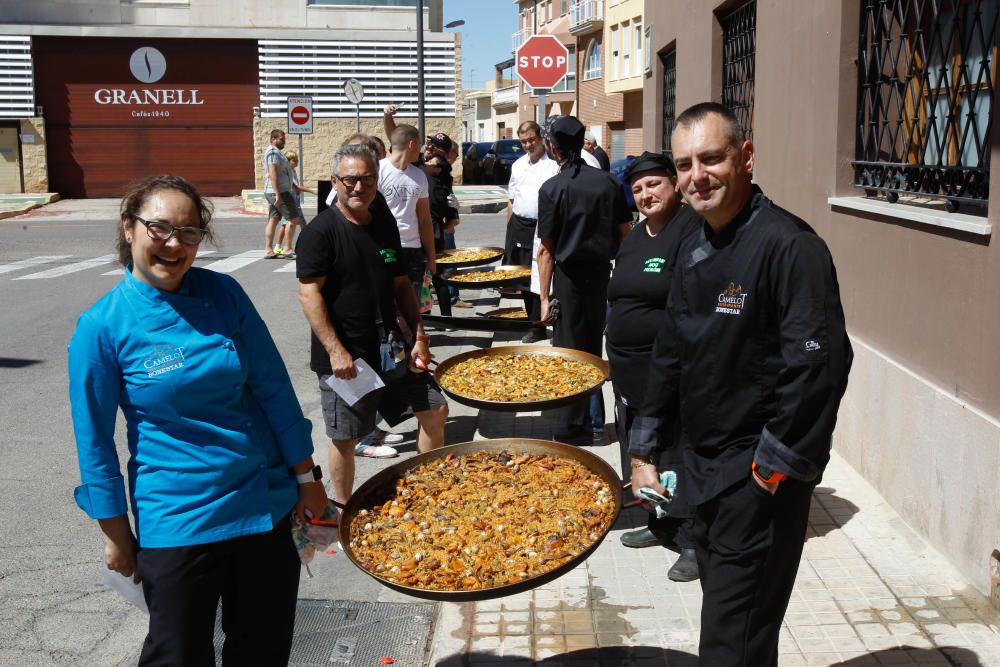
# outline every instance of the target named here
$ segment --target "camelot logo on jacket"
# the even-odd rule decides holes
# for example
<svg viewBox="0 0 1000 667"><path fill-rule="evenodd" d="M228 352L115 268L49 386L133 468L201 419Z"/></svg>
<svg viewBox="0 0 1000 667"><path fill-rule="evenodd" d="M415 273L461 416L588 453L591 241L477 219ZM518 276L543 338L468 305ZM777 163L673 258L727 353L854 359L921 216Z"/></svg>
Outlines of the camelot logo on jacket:
<svg viewBox="0 0 1000 667"><path fill-rule="evenodd" d="M741 285L731 281L726 288L718 296L718 302L715 312L730 315L740 315L744 307L748 294L744 292Z"/></svg>

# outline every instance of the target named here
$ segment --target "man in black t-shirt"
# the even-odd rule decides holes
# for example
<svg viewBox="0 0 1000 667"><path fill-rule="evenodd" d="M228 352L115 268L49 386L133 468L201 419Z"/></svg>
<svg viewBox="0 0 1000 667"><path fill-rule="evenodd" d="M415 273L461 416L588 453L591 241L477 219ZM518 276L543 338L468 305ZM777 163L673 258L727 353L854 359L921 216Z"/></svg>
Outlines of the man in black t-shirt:
<svg viewBox="0 0 1000 667"><path fill-rule="evenodd" d="M327 433L333 442L328 455L334 498L345 503L352 492L354 477L354 448L358 438L374 430L376 410L393 426L411 410L419 422L418 449L425 452L442 445L447 405L431 377L408 370L400 377L387 382L387 387L367 394L351 406L332 390L326 381L331 376L347 380L357 376L355 361L361 359L382 375L393 363L386 358L388 334L395 329L397 309L415 336L408 360L430 360L429 342L420 320L416 298L400 257L401 242L394 217L384 204L374 205L379 171L373 154L365 145L344 145L334 155L335 204L314 219L300 237L297 265L300 301L312 329L311 369L318 374Z"/></svg>
<svg viewBox="0 0 1000 667"><path fill-rule="evenodd" d="M551 314L550 293L560 301L560 313L553 326L552 344L601 356L607 293L611 264L621 240L630 230L631 214L626 205L620 183L610 174L586 165L579 156L583 148L584 126L574 116L561 116L547 122L544 134L547 149L560 166L560 172L543 183L539 189L537 233L541 243L538 256L542 321L549 321ZM589 398L554 412L554 438L576 444L606 444L603 398L599 390Z"/></svg>

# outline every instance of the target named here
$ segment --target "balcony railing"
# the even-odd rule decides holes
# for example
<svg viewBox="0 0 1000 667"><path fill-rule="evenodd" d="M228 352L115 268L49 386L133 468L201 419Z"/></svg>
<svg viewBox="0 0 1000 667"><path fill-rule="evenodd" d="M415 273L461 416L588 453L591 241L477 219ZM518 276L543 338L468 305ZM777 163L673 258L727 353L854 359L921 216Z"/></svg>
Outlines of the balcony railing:
<svg viewBox="0 0 1000 667"><path fill-rule="evenodd" d="M512 52L515 53L528 38L534 35L534 27L527 27L512 34Z"/></svg>
<svg viewBox="0 0 1000 667"><path fill-rule="evenodd" d="M604 0L574 0L570 13L570 32L575 35L586 34L603 28Z"/></svg>
<svg viewBox="0 0 1000 667"><path fill-rule="evenodd" d="M494 108L506 106L516 106L519 101L519 87L516 85L495 90L492 92L492 105Z"/></svg>

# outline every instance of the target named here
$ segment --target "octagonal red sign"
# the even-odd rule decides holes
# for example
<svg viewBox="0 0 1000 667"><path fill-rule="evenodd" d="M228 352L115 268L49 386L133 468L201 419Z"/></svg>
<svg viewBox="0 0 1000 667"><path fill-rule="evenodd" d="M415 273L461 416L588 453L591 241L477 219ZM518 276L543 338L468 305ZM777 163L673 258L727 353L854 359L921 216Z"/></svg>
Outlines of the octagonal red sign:
<svg viewBox="0 0 1000 667"><path fill-rule="evenodd" d="M533 88L551 88L558 84L568 72L569 56L567 48L553 35L534 35L525 41L517 51L515 57L515 65L518 76L529 86Z"/></svg>

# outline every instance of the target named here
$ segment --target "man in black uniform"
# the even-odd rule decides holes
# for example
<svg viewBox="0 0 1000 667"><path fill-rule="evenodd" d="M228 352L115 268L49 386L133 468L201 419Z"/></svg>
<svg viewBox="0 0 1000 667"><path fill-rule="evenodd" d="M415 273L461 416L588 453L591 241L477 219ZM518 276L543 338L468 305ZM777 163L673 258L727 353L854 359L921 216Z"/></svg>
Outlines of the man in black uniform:
<svg viewBox="0 0 1000 667"><path fill-rule="evenodd" d="M449 136L439 132L427 137L422 158L422 163L428 182L431 215L434 227L434 236L435 250L439 253L448 246L447 237L453 234L460 221L458 210L452 205L453 187L452 167L445 157L453 149L453 143ZM438 303L441 314L445 316L451 316L453 303L451 291L444 277L439 272L433 276L433 285L438 298ZM471 305L461 302L465 308Z"/></svg>
<svg viewBox="0 0 1000 667"><path fill-rule="evenodd" d="M538 254L542 322L551 317L550 284L552 296L558 298L561 310L554 324L553 346L582 350L601 357L610 267L620 241L629 232L632 218L626 204L620 183L608 173L588 166L580 159L585 129L578 119L572 116L559 116L547 121L545 131L546 148L560 167L560 172L543 183L538 194L538 235L541 243ZM599 393L555 412L554 438L572 443L605 444L603 396Z"/></svg>
<svg viewBox="0 0 1000 667"><path fill-rule="evenodd" d="M678 117L671 141L680 189L687 202L706 221L699 232L686 238L680 249L662 327L655 342L645 402L631 432L633 485L658 487L653 466L642 466L644 454L655 449L657 431L678 418L687 442L684 452L687 500L696 506L693 530L703 591L699 661L712 667L776 665L779 631L801 557L812 491L829 459L832 435L852 360L833 261L825 244L806 223L772 203L751 181L755 153L731 111L715 102L693 106Z"/></svg>

